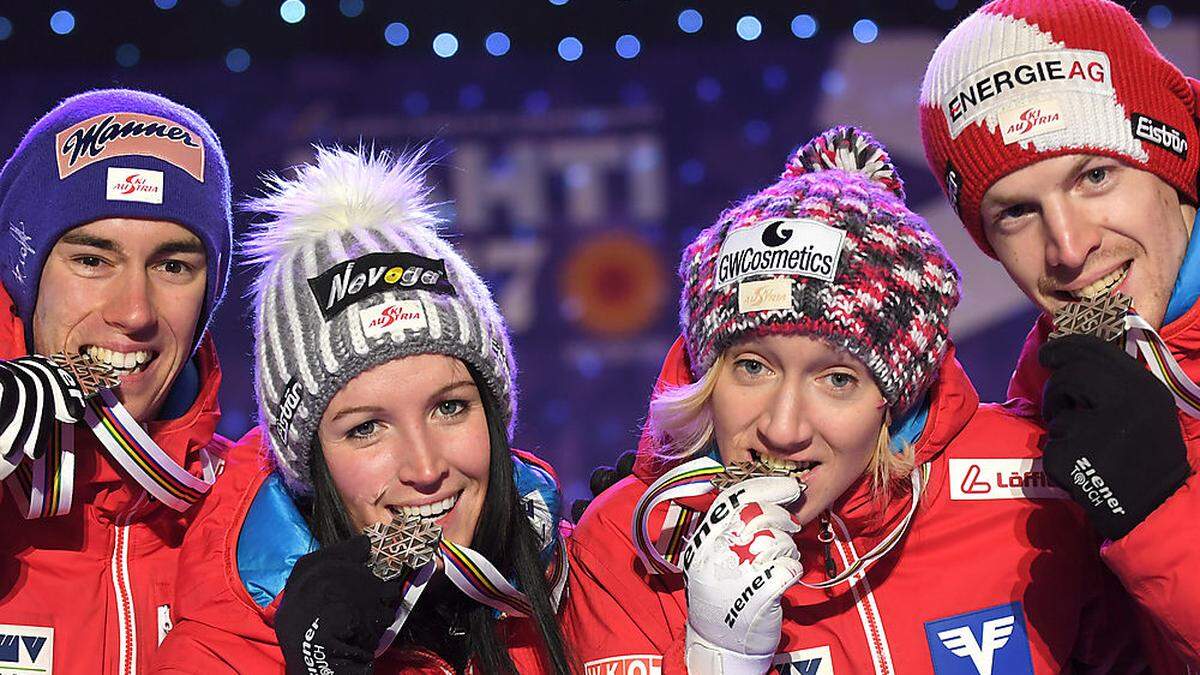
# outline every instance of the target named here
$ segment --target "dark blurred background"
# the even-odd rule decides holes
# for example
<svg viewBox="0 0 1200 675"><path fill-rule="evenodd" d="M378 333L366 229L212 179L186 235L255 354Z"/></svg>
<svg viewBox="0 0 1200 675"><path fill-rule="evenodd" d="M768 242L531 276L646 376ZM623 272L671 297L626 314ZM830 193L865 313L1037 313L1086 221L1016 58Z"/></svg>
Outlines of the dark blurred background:
<svg viewBox="0 0 1200 675"><path fill-rule="evenodd" d="M492 285L517 343L521 394L516 442L553 460L571 497L584 495L589 469L634 446L654 375L677 330L677 261L682 246L733 201L775 180L792 149L832 123L858 123L887 143L906 183L910 205L929 220L963 271L966 292L953 323L959 353L984 400L1002 400L1009 374L1034 313L997 264L981 255L960 227L925 167L916 124L916 97L925 64L940 38L978 4L953 0L805 2L683 2L676 0L524 0L520 2L384 2L380 0L159 0L12 2L0 3L0 149L8 155L30 124L63 97L92 87L127 86L157 91L200 111L223 138L238 198L258 191L258 175L308 160L313 143L412 148L431 141L438 191L458 242ZM213 328L224 368L222 433L237 438L255 422L246 270L238 269ZM1200 6L1192 0L1126 3L1164 53L1189 74L1200 72ZM244 230L248 216L239 212L234 228Z"/></svg>

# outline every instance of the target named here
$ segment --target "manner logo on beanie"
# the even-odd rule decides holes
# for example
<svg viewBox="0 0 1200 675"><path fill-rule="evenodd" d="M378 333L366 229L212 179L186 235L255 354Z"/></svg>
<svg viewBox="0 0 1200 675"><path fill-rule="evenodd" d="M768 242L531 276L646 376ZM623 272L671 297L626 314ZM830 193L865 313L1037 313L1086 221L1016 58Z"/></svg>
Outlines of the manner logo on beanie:
<svg viewBox="0 0 1200 675"><path fill-rule="evenodd" d="M949 33L932 56L921 88L920 111L922 137L930 166L968 230L986 253L992 254L981 229L980 204L985 193L997 180L1036 161L1066 154L1090 154L1114 157L1160 177L1191 201L1196 200L1196 181L1200 160L1189 148L1197 139L1195 98L1185 77L1160 55L1133 17L1123 8L1107 0L996 0L976 11Z"/></svg>
<svg viewBox="0 0 1200 675"><path fill-rule="evenodd" d="M156 116L121 112L92 117L57 133L55 137L57 150L56 157L60 179L65 179L73 173L93 163L112 157L130 155L142 155L156 157L183 170L200 182L204 182L204 146L197 133L174 121Z"/></svg>

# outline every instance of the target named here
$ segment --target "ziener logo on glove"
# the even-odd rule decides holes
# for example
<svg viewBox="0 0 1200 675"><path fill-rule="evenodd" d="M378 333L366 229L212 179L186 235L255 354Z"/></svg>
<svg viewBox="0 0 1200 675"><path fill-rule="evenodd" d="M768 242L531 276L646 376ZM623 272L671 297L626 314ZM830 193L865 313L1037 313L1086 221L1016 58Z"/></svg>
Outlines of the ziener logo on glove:
<svg viewBox="0 0 1200 675"><path fill-rule="evenodd" d="M773 568L767 567L763 573L756 575L752 582L747 586L737 598L733 606L727 613L724 620L727 626L734 628L740 613L746 606L751 598L765 585L765 581L772 578Z"/></svg>
<svg viewBox="0 0 1200 675"><path fill-rule="evenodd" d="M740 506L739 498L745 493L745 489L736 489L728 494L729 504L721 503L715 506L710 512L707 519L702 522L691 536L688 548L684 551L683 564L685 570L689 568L694 558L696 551L711 532L713 527L723 521Z"/></svg>
<svg viewBox="0 0 1200 675"><path fill-rule="evenodd" d="M334 670L329 666L323 645L313 643L316 632L319 628L319 617L314 619L312 623L305 633L302 648L303 660L307 670L312 675L334 675Z"/></svg>
<svg viewBox="0 0 1200 675"><path fill-rule="evenodd" d="M1072 482L1081 489L1088 500L1095 506L1106 505L1112 514L1125 515L1125 510L1101 476L1097 474L1092 464L1087 458L1082 457L1076 460L1071 472Z"/></svg>

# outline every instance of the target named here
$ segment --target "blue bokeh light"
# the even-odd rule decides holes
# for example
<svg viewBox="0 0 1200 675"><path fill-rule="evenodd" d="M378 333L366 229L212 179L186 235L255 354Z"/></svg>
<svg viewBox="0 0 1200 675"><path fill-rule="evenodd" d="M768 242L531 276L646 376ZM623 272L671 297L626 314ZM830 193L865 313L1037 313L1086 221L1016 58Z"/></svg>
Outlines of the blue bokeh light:
<svg viewBox="0 0 1200 675"><path fill-rule="evenodd" d="M703 181L705 176L705 167L698 159L689 159L681 164L678 171L680 181L687 185L696 185Z"/></svg>
<svg viewBox="0 0 1200 675"><path fill-rule="evenodd" d="M838 96L844 93L847 85L845 77L839 70L830 69L823 73L821 80L821 87L824 92L831 96Z"/></svg>
<svg viewBox="0 0 1200 675"><path fill-rule="evenodd" d="M140 60L140 51L138 47L131 43L124 43L117 47L115 54L116 61L121 67L130 68L136 65Z"/></svg>
<svg viewBox="0 0 1200 675"><path fill-rule="evenodd" d="M879 30L877 24L873 21L869 19L859 19L853 26L852 33L856 41L863 44L868 44L875 41L878 36Z"/></svg>
<svg viewBox="0 0 1200 675"><path fill-rule="evenodd" d="M703 23L703 17L699 11L690 8L682 11L678 16L677 23L680 29L686 33L693 34L701 30Z"/></svg>
<svg viewBox="0 0 1200 675"><path fill-rule="evenodd" d="M761 145L769 141L771 130L767 122L758 119L748 121L743 128L743 135L747 141L754 145Z"/></svg>
<svg viewBox="0 0 1200 675"><path fill-rule="evenodd" d="M1173 22L1173 14L1170 8L1161 4L1150 6L1147 12L1146 18L1148 24L1153 27L1160 29L1168 27Z"/></svg>
<svg viewBox="0 0 1200 675"><path fill-rule="evenodd" d="M458 103L460 107L465 110L473 110L479 108L484 103L484 90L479 84L467 84L461 88L458 94Z"/></svg>
<svg viewBox="0 0 1200 675"><path fill-rule="evenodd" d="M507 54L511 47L511 41L507 34L497 31L489 34L485 39L485 49L490 55L498 57Z"/></svg>
<svg viewBox="0 0 1200 675"><path fill-rule="evenodd" d="M306 7L302 0L285 0L280 6L279 11L281 18L286 22L290 24L295 24L303 20L306 14Z"/></svg>
<svg viewBox="0 0 1200 675"><path fill-rule="evenodd" d="M430 109L430 102L429 98L424 92L418 91L414 91L405 95L402 101L402 106L409 116L419 116L425 114Z"/></svg>
<svg viewBox="0 0 1200 675"><path fill-rule="evenodd" d="M251 63L251 57L248 51L242 48L235 48L228 51L225 58L226 67L232 72L237 73L245 72L249 67Z"/></svg>
<svg viewBox="0 0 1200 675"><path fill-rule="evenodd" d="M6 17L0 16L0 42L7 39L13 34L13 23Z"/></svg>
<svg viewBox="0 0 1200 675"><path fill-rule="evenodd" d="M758 18L751 15L742 16L737 22L736 27L736 32L741 39L748 41L752 41L761 36L762 30L762 26L761 22Z"/></svg>
<svg viewBox="0 0 1200 675"><path fill-rule="evenodd" d="M443 58L448 58L454 55L458 50L459 43L457 38L451 33L445 32L437 35L434 39L432 44L434 53Z"/></svg>
<svg viewBox="0 0 1200 675"><path fill-rule="evenodd" d="M339 10L344 17L353 18L361 15L364 10L364 4L363 0L339 0Z"/></svg>
<svg viewBox="0 0 1200 675"><path fill-rule="evenodd" d="M788 78L786 70L782 66L776 65L772 65L764 68L762 76L763 85L766 89L774 91L779 91L785 88L787 84Z"/></svg>
<svg viewBox="0 0 1200 675"><path fill-rule="evenodd" d="M570 1L568 0L549 0L550 4L557 6L562 6L568 3Z"/></svg>
<svg viewBox="0 0 1200 675"><path fill-rule="evenodd" d="M695 88L697 98L702 101L710 103L717 101L721 96L722 92L722 88L719 81L712 77L703 77L698 80Z"/></svg>
<svg viewBox="0 0 1200 675"><path fill-rule="evenodd" d="M935 5L940 9L944 11L948 11L952 10L956 8L958 4L957 0L935 0Z"/></svg>
<svg viewBox="0 0 1200 675"><path fill-rule="evenodd" d="M623 58L628 59L634 58L640 53L641 47L640 42L636 36L630 34L626 34L621 36L616 40L615 47L617 54Z"/></svg>
<svg viewBox="0 0 1200 675"><path fill-rule="evenodd" d="M387 25L384 31L385 41L391 46L401 46L407 43L410 36L410 32L407 26L401 22L392 22Z"/></svg>
<svg viewBox="0 0 1200 675"><path fill-rule="evenodd" d="M578 60L583 55L583 44L577 37L569 36L562 39L558 44L557 51L559 56L564 60L570 62Z"/></svg>
<svg viewBox="0 0 1200 675"><path fill-rule="evenodd" d="M544 114L549 110L551 103L551 99L549 93L543 90L536 90L529 93L525 98L523 106L526 113L534 115Z"/></svg>
<svg viewBox="0 0 1200 675"><path fill-rule="evenodd" d="M65 35L70 33L75 27L75 18L72 13L66 10L58 10L50 17L50 27L53 32L60 35Z"/></svg>
<svg viewBox="0 0 1200 675"><path fill-rule="evenodd" d="M162 10L169 10L174 8L177 4L177 0L154 0L155 6Z"/></svg>
<svg viewBox="0 0 1200 675"><path fill-rule="evenodd" d="M817 20L812 16L808 14L801 14L794 17L790 25L792 33L797 37L803 39L808 39L812 37L817 33L819 26Z"/></svg>

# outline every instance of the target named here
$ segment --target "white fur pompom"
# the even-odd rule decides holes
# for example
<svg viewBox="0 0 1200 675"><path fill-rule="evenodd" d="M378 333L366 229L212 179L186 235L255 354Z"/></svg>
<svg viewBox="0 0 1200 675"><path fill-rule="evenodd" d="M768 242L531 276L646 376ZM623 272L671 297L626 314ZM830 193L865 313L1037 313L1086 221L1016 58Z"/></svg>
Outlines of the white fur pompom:
<svg viewBox="0 0 1200 675"><path fill-rule="evenodd" d="M435 232L440 221L428 199L430 191L424 181L427 165L421 151L397 157L388 152L362 148L356 151L340 148L317 147L315 162L298 167L294 179L273 174L264 177L264 195L244 201L244 209L266 216L265 220L255 224L242 249L248 263L269 265L337 231L352 229L399 229L424 228Z"/></svg>

